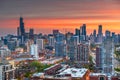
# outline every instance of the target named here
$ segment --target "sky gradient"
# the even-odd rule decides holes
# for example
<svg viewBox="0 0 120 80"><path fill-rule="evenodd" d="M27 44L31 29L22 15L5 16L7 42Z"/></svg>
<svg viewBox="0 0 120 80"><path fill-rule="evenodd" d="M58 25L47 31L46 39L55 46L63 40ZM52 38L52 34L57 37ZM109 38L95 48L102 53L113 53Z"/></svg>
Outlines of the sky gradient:
<svg viewBox="0 0 120 80"><path fill-rule="evenodd" d="M59 29L63 32L68 31L74 32L75 27L76 28L79 28L81 25L85 23L87 26L87 28L88 34L92 32L93 29L98 29L98 25L101 24L103 25L103 31L105 31L107 29L112 31L118 33L120 32L120 0L0 0L0 35L4 35L10 33L16 34L16 29L19 25L19 18L20 16L24 17L24 21L26 30L27 30L30 28L34 28L36 33L42 32L43 33L51 33L52 29Z"/></svg>

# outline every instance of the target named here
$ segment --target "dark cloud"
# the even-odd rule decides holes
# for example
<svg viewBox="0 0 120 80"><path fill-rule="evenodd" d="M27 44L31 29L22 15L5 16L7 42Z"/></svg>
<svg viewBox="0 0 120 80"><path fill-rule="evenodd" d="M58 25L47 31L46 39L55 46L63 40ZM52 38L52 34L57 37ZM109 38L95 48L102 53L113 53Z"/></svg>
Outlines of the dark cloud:
<svg viewBox="0 0 120 80"><path fill-rule="evenodd" d="M70 16L74 16L72 15L76 16L76 14L83 14L90 13L94 12L92 13L97 13L98 11L113 10L120 10L120 5L118 5L118 2L120 2L120 0L0 0L0 17L4 18L5 17L9 17L7 18L14 17L19 17L20 15L27 16L32 16L49 17L59 17L63 16L64 17L69 15Z"/></svg>

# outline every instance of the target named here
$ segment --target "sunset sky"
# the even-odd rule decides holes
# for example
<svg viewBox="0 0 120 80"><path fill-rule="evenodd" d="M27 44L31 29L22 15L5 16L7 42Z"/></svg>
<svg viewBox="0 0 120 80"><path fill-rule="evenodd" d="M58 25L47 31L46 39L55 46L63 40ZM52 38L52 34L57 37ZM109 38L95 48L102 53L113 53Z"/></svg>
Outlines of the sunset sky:
<svg viewBox="0 0 120 80"><path fill-rule="evenodd" d="M75 27L76 28L79 28L82 24L86 24L87 26L87 28L88 34L92 32L93 29L98 29L98 25L101 24L103 25L103 31L105 31L107 29L117 33L120 33L120 0L0 0L0 35L4 35L9 33L16 34L16 30L19 25L19 18L20 16L24 17L25 28L27 32L29 28L34 28L36 33L40 33L38 32L45 33L51 33L53 29L58 29L62 32L69 31L74 32Z"/></svg>

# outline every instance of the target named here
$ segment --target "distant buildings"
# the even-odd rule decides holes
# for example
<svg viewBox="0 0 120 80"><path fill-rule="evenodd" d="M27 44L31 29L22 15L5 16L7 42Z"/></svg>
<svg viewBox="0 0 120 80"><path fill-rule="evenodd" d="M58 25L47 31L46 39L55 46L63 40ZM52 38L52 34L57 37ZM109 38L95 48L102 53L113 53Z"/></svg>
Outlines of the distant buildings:
<svg viewBox="0 0 120 80"><path fill-rule="evenodd" d="M80 37L80 41L86 41L87 35L86 28L86 24L83 24L80 28L80 35L81 33Z"/></svg>
<svg viewBox="0 0 120 80"><path fill-rule="evenodd" d="M111 37L111 32L107 30L106 29L105 35L106 39Z"/></svg>
<svg viewBox="0 0 120 80"><path fill-rule="evenodd" d="M35 40L34 39L34 29L31 28L29 31L29 39Z"/></svg>
<svg viewBox="0 0 120 80"><path fill-rule="evenodd" d="M98 31L97 40L98 43L102 43L103 39L102 26L103 25L99 25Z"/></svg>
<svg viewBox="0 0 120 80"><path fill-rule="evenodd" d="M10 60L13 65L20 69L18 71L18 75L19 77L19 73L22 77L26 74L22 74L22 73L26 73L26 71L30 72L28 62L33 62L31 61L37 60L44 64L50 64L54 65L44 70L44 72L39 74L35 73L31 78L31 80L38 80L36 79L45 80L89 80L89 70L84 68L85 67L89 68L89 69L100 73L90 74L90 79L93 80L107 80L109 76L113 77L114 69L113 63L114 44L119 44L120 42L120 34L117 34L108 30L105 31L104 35L102 29L102 25L98 25L98 34L96 30L95 30L89 35L87 35L86 24L83 24L79 29L75 29L75 34L70 32L64 33L66 34L60 33L58 29L54 30L52 34L48 34L48 35L40 33L38 34L34 34L34 30L33 28L27 29L30 31L26 32L28 31L25 32L25 28L24 24L23 19L24 18L20 17L20 23L18 28L17 29L17 36L8 34L8 35L1 38L0 41L0 63L1 61L0 65L0 80L8 80L14 78L14 74L15 75L13 66L12 66L7 63L8 64L2 64L5 63L5 60ZM61 66L61 64L68 64L67 66L63 67L64 65ZM35 69L35 68L31 69L34 73ZM101 75L101 73L103 73L106 75ZM22 67L24 66L25 68Z"/></svg>
<svg viewBox="0 0 120 80"><path fill-rule="evenodd" d="M24 36L25 35L25 31L23 19L24 18L20 17L20 22L19 26L17 30L18 36Z"/></svg>

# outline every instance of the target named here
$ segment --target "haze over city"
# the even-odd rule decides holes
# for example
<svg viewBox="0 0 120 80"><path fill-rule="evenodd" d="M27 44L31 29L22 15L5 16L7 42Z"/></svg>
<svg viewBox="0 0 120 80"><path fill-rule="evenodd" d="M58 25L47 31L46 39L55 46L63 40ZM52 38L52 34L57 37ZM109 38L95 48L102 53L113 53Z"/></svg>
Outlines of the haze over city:
<svg viewBox="0 0 120 80"><path fill-rule="evenodd" d="M119 33L120 29L120 0L63 0L65 1L61 0L28 0L30 1L24 0L0 0L0 35L5 35L9 33L17 34L16 33L16 29L19 25L19 18L20 16L24 17L24 21L26 30L27 30L30 28L34 28L36 33L42 33L46 34L51 33L53 29L58 29L62 32L64 33L66 31L74 32L75 27L76 28L79 28L82 24L86 24L87 26L87 31L89 35L93 30L94 29L98 29L98 25L100 24L103 25L103 32L105 32L105 30L110 30L114 32Z"/></svg>

